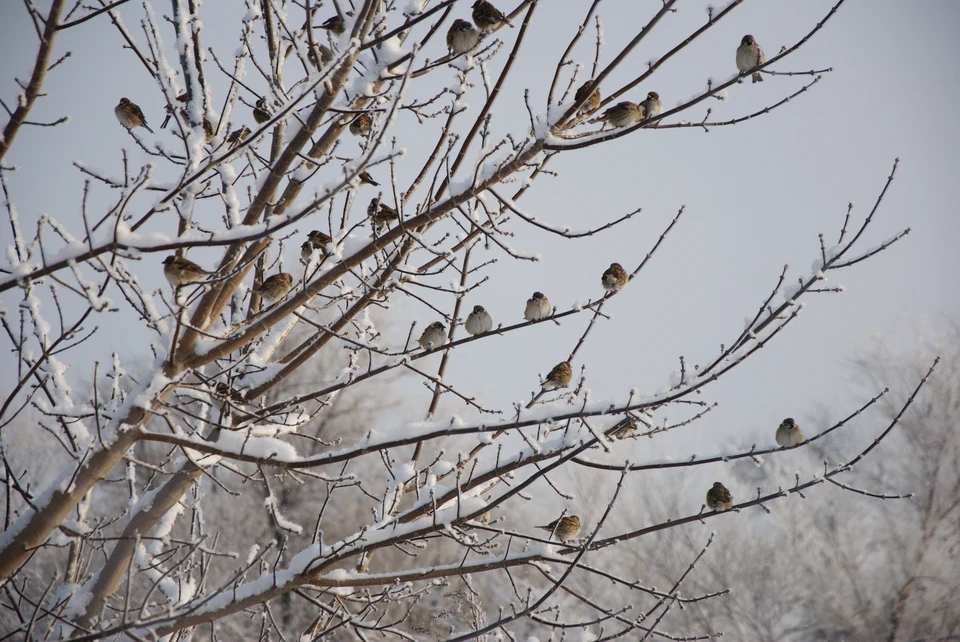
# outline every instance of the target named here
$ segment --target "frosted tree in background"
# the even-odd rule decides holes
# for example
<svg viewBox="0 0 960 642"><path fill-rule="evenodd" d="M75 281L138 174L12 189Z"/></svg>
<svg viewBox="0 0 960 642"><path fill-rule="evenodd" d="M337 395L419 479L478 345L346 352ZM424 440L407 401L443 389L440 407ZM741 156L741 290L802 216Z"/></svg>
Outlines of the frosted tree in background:
<svg viewBox="0 0 960 642"><path fill-rule="evenodd" d="M631 463L622 453L634 438L684 430L710 409L703 396L714 382L774 340L811 295L842 291L823 282L886 249L909 230L871 248L864 238L897 167L865 216L851 210L811 254L816 266L806 275L780 273L742 327L720 338L722 348L696 365L684 360L660 390L624 389L620 398L592 398L579 350L606 318L604 305L629 290L682 219L683 207L658 237L638 240L638 254L610 267L582 303L563 310L534 294L522 318L499 320L465 302L469 293L496 287L484 273L490 262L536 260L511 246L510 237L522 226L574 241L621 227L636 212L623 212L604 224L571 231L524 211L520 202L556 156L625 137L670 136L672 129L725 127L761 117L815 86L825 70L789 70L789 56L829 22L842 0L802 39L764 57L670 109L648 83L666 61L735 13L741 1L708 12L701 26L644 66L635 50L678 2L665 0L627 42L603 42L600 2L569 12L564 56L522 83L544 89L545 105L524 96L528 119L524 129L499 134L492 125L528 32L545 8L530 0L497 11L484 3L248 0L233 56L204 47L203 21L222 20L220 5L183 0L143 5L136 29L116 14L123 1L96 8L54 0L46 13L27 4L41 40L33 76L9 107L0 155L3 161L38 98L57 93L56 35L92 20L111 21L156 87L155 95L123 98L115 113L148 163L135 168L124 149L122 176L77 163L87 181L82 200L63 220L18 214L16 168L0 167L12 238L0 278L4 334L17 358L16 381L0 409L5 507L0 549L3 629L41 638L80 640L203 636L212 639L490 639L584 628L590 636L683 637L673 613L689 601L723 600L723 590L685 597L683 584L711 553L692 553L666 589L644 585L617 560L643 536L709 519L739 520L743 514L701 510L637 528L614 529L626 487L654 469L757 458L778 448L715 455L694 452L685 463ZM584 328L513 407L493 407L446 372L460 345L537 331L561 320ZM595 520L565 508L544 531L518 520L526 501L570 500L554 479L570 469L590 469L612 478ZM893 420L875 426L875 441L812 477L731 500L737 511L842 480L890 433L914 396L906 396ZM755 74L783 83L782 100L734 119L715 123L706 105ZM415 377L430 390L421 422L397 422L387 410L401 402L397 372ZM150 336L149 346L122 351L95 326L117 320ZM584 576L625 587L629 597L600 598L575 588ZM398 344L383 331L403 309L425 318ZM104 358L83 364L68 355L90 341L103 343ZM405 151L395 137L412 127L426 150ZM805 449L848 424L842 419L791 448ZM147 100L165 104L167 123L143 116ZM685 416L681 422L664 422L667 408ZM613 183L584 190L632 189ZM614 84L626 68L641 72Z"/></svg>

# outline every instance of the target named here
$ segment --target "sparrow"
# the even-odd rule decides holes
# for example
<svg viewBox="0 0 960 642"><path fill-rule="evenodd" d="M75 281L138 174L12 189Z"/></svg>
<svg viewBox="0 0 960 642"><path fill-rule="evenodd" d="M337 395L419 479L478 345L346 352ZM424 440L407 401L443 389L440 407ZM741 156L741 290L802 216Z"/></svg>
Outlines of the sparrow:
<svg viewBox="0 0 960 642"><path fill-rule="evenodd" d="M268 107L266 98L260 98L257 102L253 110L253 119L259 124L267 122L271 117Z"/></svg>
<svg viewBox="0 0 960 642"><path fill-rule="evenodd" d="M536 528L547 531L556 536L559 541L566 542L575 538L580 532L581 526L579 517L575 515L562 517L544 526L537 526Z"/></svg>
<svg viewBox="0 0 960 642"><path fill-rule="evenodd" d="M614 262L610 266L603 274L601 280L603 288L607 291L613 293L617 292L623 288L627 283L630 278L624 268L618 263Z"/></svg>
<svg viewBox="0 0 960 642"><path fill-rule="evenodd" d="M226 140L231 149L237 146L247 138L250 136L251 131L248 127L244 126L230 133Z"/></svg>
<svg viewBox="0 0 960 642"><path fill-rule="evenodd" d="M271 276L264 280L259 286L254 289L254 293L258 294L264 301L271 303L283 297L292 289L293 278L290 274L282 272Z"/></svg>
<svg viewBox="0 0 960 642"><path fill-rule="evenodd" d="M618 440L621 440L633 437L636 434L637 424L636 420L632 417L629 416L619 423L621 424L610 436Z"/></svg>
<svg viewBox="0 0 960 642"><path fill-rule="evenodd" d="M368 172L364 171L359 174L358 176L361 182L362 183L371 185L375 186L379 186L379 183L374 180Z"/></svg>
<svg viewBox="0 0 960 642"><path fill-rule="evenodd" d="M318 64L316 53L313 48L308 49L307 58L311 65L315 67L319 67L328 63L333 59L333 51L328 47L320 43L315 43L316 49L319 49L320 59Z"/></svg>
<svg viewBox="0 0 960 642"><path fill-rule="evenodd" d="M711 510L719 512L732 509L733 503L732 496L728 489L720 482L715 482L710 490L706 493L706 504Z"/></svg>
<svg viewBox="0 0 960 642"><path fill-rule="evenodd" d="M419 344L423 350L430 351L443 344L447 337L443 323L439 322L434 322L425 329L418 340Z"/></svg>
<svg viewBox="0 0 960 642"><path fill-rule="evenodd" d="M646 99L639 104L644 113L643 119L648 119L656 117L663 112L663 105L657 92L651 90L648 94ZM654 128L658 127L660 121L657 121L646 126Z"/></svg>
<svg viewBox="0 0 960 642"><path fill-rule="evenodd" d="M476 47L480 40L480 32L476 29L466 20L458 19L453 22L447 33L446 38L447 48L455 55L459 55L467 52Z"/></svg>
<svg viewBox="0 0 960 642"><path fill-rule="evenodd" d="M485 310L483 306L476 305L471 313L466 320L464 326L467 333L474 336L488 332L492 329L493 322L490 314Z"/></svg>
<svg viewBox="0 0 960 642"><path fill-rule="evenodd" d="M322 256L327 256L327 245L332 242L332 238L328 235L317 230L314 230L308 233L308 237L301 247L301 257L305 262L309 260L315 251L319 251Z"/></svg>
<svg viewBox="0 0 960 642"><path fill-rule="evenodd" d="M568 387L571 382L573 374L571 366L566 360L557 364L548 374L542 385L543 391L548 391Z"/></svg>
<svg viewBox="0 0 960 642"><path fill-rule="evenodd" d="M785 418L778 427L775 435L776 443L782 447L789 447L804 443L804 437L800 427L793 418Z"/></svg>
<svg viewBox="0 0 960 642"><path fill-rule="evenodd" d="M366 136L369 132L372 126L372 119L367 113L361 113L349 124L349 129L352 134L359 136Z"/></svg>
<svg viewBox="0 0 960 642"><path fill-rule="evenodd" d="M550 303L543 293L537 291L533 293L532 298L527 300L524 313L524 319L528 321L535 321L540 320L549 316L552 310Z"/></svg>
<svg viewBox="0 0 960 642"><path fill-rule="evenodd" d="M319 28L329 31L338 37L344 33L344 25L342 20L339 15L335 15L322 23Z"/></svg>
<svg viewBox="0 0 960 642"><path fill-rule="evenodd" d="M477 27L482 30L494 30L505 24L510 24L506 17L496 7L486 0L476 0L472 6L472 18Z"/></svg>
<svg viewBox="0 0 960 642"><path fill-rule="evenodd" d="M742 73L746 73L757 67L766 63L766 58L762 50L752 35L745 35L736 51L736 63L738 70ZM759 71L752 74L752 83L764 81Z"/></svg>
<svg viewBox="0 0 960 642"><path fill-rule="evenodd" d="M379 197L374 197L368 206L367 210L367 214L377 231L392 221L398 220L399 216L396 210L380 201Z"/></svg>
<svg viewBox="0 0 960 642"><path fill-rule="evenodd" d="M246 404L246 399L240 392L222 381L216 381L214 387L214 396L221 399L229 398L234 404Z"/></svg>
<svg viewBox="0 0 960 642"><path fill-rule="evenodd" d="M123 97L115 108L115 114L121 124L129 130L139 126L144 128L151 133L155 133L147 124L142 111L139 106L131 102L128 98Z"/></svg>
<svg viewBox="0 0 960 642"><path fill-rule="evenodd" d="M622 101L607 109L597 118L591 120L590 123L602 122L610 125L615 128L626 127L645 119L645 109L642 105L638 105L629 101Z"/></svg>
<svg viewBox="0 0 960 642"><path fill-rule="evenodd" d="M164 275L172 287L176 288L182 285L192 282L199 281L210 274L195 263L187 259L174 255L170 255L164 259Z"/></svg>
<svg viewBox="0 0 960 642"><path fill-rule="evenodd" d="M576 102L584 101L579 110L579 113L591 113L600 107L601 100L601 95L598 87L594 88L592 92L588 96L587 92L594 81L588 80L576 91L575 98Z"/></svg>

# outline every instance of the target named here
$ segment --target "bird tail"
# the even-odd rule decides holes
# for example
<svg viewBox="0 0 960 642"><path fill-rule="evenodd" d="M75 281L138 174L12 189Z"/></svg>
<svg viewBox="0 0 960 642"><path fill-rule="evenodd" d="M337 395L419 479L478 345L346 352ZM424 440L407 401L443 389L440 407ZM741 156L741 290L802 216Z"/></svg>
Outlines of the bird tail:
<svg viewBox="0 0 960 642"><path fill-rule="evenodd" d="M146 130L152 134L156 133L145 123L144 122L142 126L146 129Z"/></svg>
<svg viewBox="0 0 960 642"><path fill-rule="evenodd" d="M754 72L752 76L752 83L761 82L764 80L760 72Z"/></svg>

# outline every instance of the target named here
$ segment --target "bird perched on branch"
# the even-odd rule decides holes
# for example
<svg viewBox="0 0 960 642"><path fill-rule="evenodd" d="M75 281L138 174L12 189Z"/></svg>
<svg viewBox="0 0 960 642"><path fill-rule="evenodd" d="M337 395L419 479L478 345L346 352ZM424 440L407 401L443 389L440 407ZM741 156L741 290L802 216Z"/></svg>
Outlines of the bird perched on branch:
<svg viewBox="0 0 960 642"><path fill-rule="evenodd" d="M434 322L425 329L418 340L419 344L423 350L430 351L441 345L445 342L446 338L445 326L440 322Z"/></svg>
<svg viewBox="0 0 960 642"><path fill-rule="evenodd" d="M155 133L147 124L143 113L139 106L131 101L127 98L123 97L115 108L115 114L121 124L129 130L139 126L144 128L151 133Z"/></svg>
<svg viewBox="0 0 960 642"><path fill-rule="evenodd" d="M301 257L305 262L309 261L315 251L319 251L322 256L327 256L327 245L332 242L332 238L328 235L318 230L314 230L308 233L308 237L301 247Z"/></svg>
<svg viewBox="0 0 960 642"><path fill-rule="evenodd" d="M622 440L630 438L636 434L637 426L637 421L633 417L627 416L619 423L621 424L610 436L618 440Z"/></svg>
<svg viewBox="0 0 960 642"><path fill-rule="evenodd" d="M324 21L318 28L326 30L337 36L344 34L344 24L339 15L336 15Z"/></svg>
<svg viewBox="0 0 960 642"><path fill-rule="evenodd" d="M639 104L639 107L644 111L643 119L648 119L656 117L663 112L663 105L657 92L651 90L648 94L646 99ZM648 124L647 127L657 128L660 121L656 121L656 122Z"/></svg>
<svg viewBox="0 0 960 642"><path fill-rule="evenodd" d="M564 543L573 539L578 535L581 529L581 525L579 517L575 515L571 515L562 517L544 526L537 526L536 528L547 531L556 536L558 540Z"/></svg>
<svg viewBox="0 0 960 642"><path fill-rule="evenodd" d="M627 283L630 278L624 268L618 263L614 262L610 266L603 274L601 280L603 288L607 291L613 293L617 292L623 288Z"/></svg>
<svg viewBox="0 0 960 642"><path fill-rule="evenodd" d="M720 482L715 482L706 495L706 504L711 510L719 512L730 510L733 506L732 496L728 489Z"/></svg>
<svg viewBox="0 0 960 642"><path fill-rule="evenodd" d="M393 221L398 220L399 216L396 210L382 202L379 197L374 197L368 206L367 213L368 217L374 225L375 230L379 231L384 226L389 224Z"/></svg>
<svg viewBox="0 0 960 642"><path fill-rule="evenodd" d="M776 443L782 447L789 447L804 443L804 437L800 427L793 418L785 418L778 427L775 435Z"/></svg>
<svg viewBox="0 0 960 642"><path fill-rule="evenodd" d="M564 361L557 364L548 374L542 385L543 391L548 391L568 387L572 380L573 372L569 362Z"/></svg>
<svg viewBox="0 0 960 642"><path fill-rule="evenodd" d="M582 100L584 101L581 106L578 113L591 113L600 107L601 97L599 87L595 87L588 95L588 91L593 83L593 80L588 80L578 89L575 95L575 101L579 102Z"/></svg>
<svg viewBox="0 0 960 642"><path fill-rule="evenodd" d="M249 137L251 131L248 127L244 126L235 130L229 134L226 140L231 149L237 146Z"/></svg>
<svg viewBox="0 0 960 642"><path fill-rule="evenodd" d="M471 313L466 320L464 326L467 333L474 336L488 332L492 329L493 322L490 314L485 310L483 306L476 305Z"/></svg>
<svg viewBox="0 0 960 642"><path fill-rule="evenodd" d="M372 127L372 119L367 113L361 113L349 124L349 131L353 134L359 136L366 136L370 131Z"/></svg>
<svg viewBox="0 0 960 642"><path fill-rule="evenodd" d="M524 319L528 321L535 321L543 319L549 316L552 310L549 300L545 296L542 292L536 291L531 298L527 300L524 312Z"/></svg>
<svg viewBox="0 0 960 642"><path fill-rule="evenodd" d="M282 272L271 276L264 280L259 286L254 289L254 293L260 296L266 302L271 303L280 299L286 295L292 288L293 278L290 274Z"/></svg>
<svg viewBox="0 0 960 642"><path fill-rule="evenodd" d="M362 171L358 176L362 184L368 184L374 186L379 186L379 183L375 181L367 171Z"/></svg>
<svg viewBox="0 0 960 642"><path fill-rule="evenodd" d="M467 20L457 19L452 24L447 33L446 38L447 46L454 56L466 53L476 47L480 40L480 32L476 29Z"/></svg>
<svg viewBox="0 0 960 642"><path fill-rule="evenodd" d="M474 22L479 29L492 31L506 24L512 26L502 12L492 4L486 0L476 0L472 6L472 17Z"/></svg>
<svg viewBox="0 0 960 642"><path fill-rule="evenodd" d="M738 70L742 73L749 72L757 67L766 63L766 58L761 48L752 35L745 35L742 40L736 51L736 63ZM761 82L764 80L760 72L758 71L752 74L752 83Z"/></svg>
<svg viewBox="0 0 960 642"><path fill-rule="evenodd" d="M164 275L172 287L176 288L185 284L202 280L210 274L195 263L187 259L173 255L164 258L163 265L163 269Z"/></svg>
<svg viewBox="0 0 960 642"><path fill-rule="evenodd" d="M610 125L615 128L620 128L629 126L644 119L645 117L645 109L641 106L629 101L622 101L605 110L600 116L589 121L590 123L602 122Z"/></svg>
<svg viewBox="0 0 960 642"><path fill-rule="evenodd" d="M266 98L259 98L253 110L253 119L259 124L267 122L271 117Z"/></svg>

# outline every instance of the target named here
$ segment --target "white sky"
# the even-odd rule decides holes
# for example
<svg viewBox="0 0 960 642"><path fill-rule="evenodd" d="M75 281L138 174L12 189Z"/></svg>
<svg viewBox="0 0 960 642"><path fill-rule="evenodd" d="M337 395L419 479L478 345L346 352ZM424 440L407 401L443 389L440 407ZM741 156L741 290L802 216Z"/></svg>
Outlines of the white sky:
<svg viewBox="0 0 960 642"><path fill-rule="evenodd" d="M847 358L877 335L900 344L933 320L960 313L956 159L959 126L951 108L957 101L960 4L947 0L916 3L849 1L812 41L775 70L835 69L808 93L768 115L729 128L644 131L612 143L564 154L550 163L560 178L543 177L521 203L526 211L555 224L583 229L642 206L644 213L616 230L580 241L558 239L515 222L514 249L543 255L538 264L516 263L498 253L476 253L474 264L497 254L501 262L487 272L492 280L465 302L484 304L498 324L519 321L525 299L540 289L560 308L600 295L599 276L613 259L633 270L681 204L687 212L645 272L605 308L614 321L600 323L573 365L587 364L594 397L622 396L632 387L649 392L664 386L681 353L692 364L703 364L736 335L789 263L791 281L806 273L819 252L817 233L836 238L848 201L856 201L855 222L868 212L898 155L901 167L863 247L871 247L909 225L914 231L890 251L841 275L846 294L808 296L806 310L783 336L709 390L704 399L722 406L685 435L679 447L689 449L691 437L705 454L733 439L772 441L773 429L784 416L811 421L821 403L837 418L853 407ZM164 114L160 93L107 19L100 18L59 35L55 57L70 49L72 57L52 73L30 120L45 121L69 114L71 122L58 128L23 128L4 163L21 169L8 177L24 228L45 212L81 234L78 209L83 181L73 160L120 175L120 148L129 149L132 175L145 160L111 112L122 95L141 105L159 140L175 146L171 132L158 130ZM635 100L656 89L668 108L734 72L734 51L743 33L753 33L770 57L808 31L833 3L817 0L748 2L627 96ZM493 407L524 399L537 387L537 377L567 355L589 318L583 316L475 343L457 351L448 379ZM494 112L494 132L522 135L527 124L523 88L542 105L556 61L581 17L567 12L584 4L542 2L520 61ZM0 5L0 94L9 105L17 89L11 77L27 78L37 42L18 2ZM604 85L612 89L703 23L705 2L681 2L632 57L633 69L621 68ZM742 115L774 103L809 81L809 77L767 77L765 83L732 87L727 102L708 101L716 121ZM660 4L659 0L608 0L600 6L605 25L604 65ZM117 348L129 358L146 353L131 333L125 346L117 333L135 322L120 316L90 345L76 352L73 375L88 376L91 360ZM237 43L238 2L231 17L205 21L204 42L229 62ZM398 167L402 179L411 179L426 148L412 118L404 116L397 129L398 145L409 150L410 163ZM435 318L428 310L404 304L390 335L401 342L413 318L423 327ZM420 418L430 400L420 384L411 389L410 418ZM124 23L141 39L139 2L123 6ZM453 70L435 72L424 91L453 83ZM159 288L161 255L150 255L144 264ZM575 54L585 65L593 61L592 33ZM227 83L210 63L218 108ZM116 196L94 187L93 211ZM235 124L250 124L248 109L239 107ZM8 311L18 305L15 293L1 298ZM476 110L482 103L479 86L468 101ZM444 46L438 40L426 55L437 58ZM220 216L220 203L209 200L211 217ZM8 391L15 373L5 370L3 388ZM358 199L362 208L373 194L366 187ZM262 92L265 83L251 74L246 78ZM10 244L10 229L2 227L0 242ZM504 50L491 67L496 74L506 55ZM219 3L207 2L201 11L210 14ZM467 18L467 2L453 14ZM678 446L656 439L657 449ZM702 108L683 117L700 120ZM157 13L169 12L169 3L159 3ZM175 37L167 24L167 47Z"/></svg>

